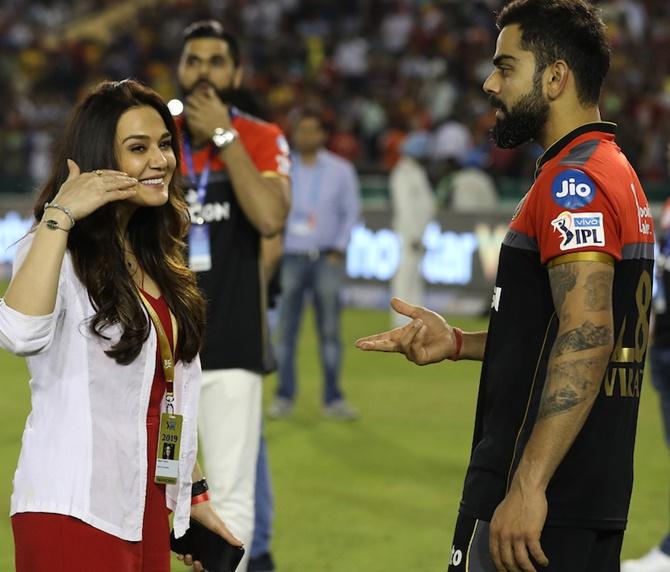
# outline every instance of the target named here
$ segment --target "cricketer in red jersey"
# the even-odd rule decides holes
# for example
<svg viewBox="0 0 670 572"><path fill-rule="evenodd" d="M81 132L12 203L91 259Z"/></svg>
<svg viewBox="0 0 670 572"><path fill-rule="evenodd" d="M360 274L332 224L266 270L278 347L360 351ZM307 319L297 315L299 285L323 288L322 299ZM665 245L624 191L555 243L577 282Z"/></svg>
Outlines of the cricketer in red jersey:
<svg viewBox="0 0 670 572"><path fill-rule="evenodd" d="M535 139L546 151L538 163L535 182L514 215L501 249L488 332L462 332L433 312L393 299L392 307L413 319L409 325L356 341L360 349L399 352L419 365L450 359L483 360L472 450L449 563L449 572L531 571L572 572L617 572L632 485L633 448L642 375L648 340L653 260L653 225L641 183L614 140L615 126L602 122L598 106L601 87L609 66L609 52L604 25L594 7L584 0L513 0L502 9L496 21L500 30L493 62L495 67L483 86L497 110L493 139L507 149Z"/></svg>

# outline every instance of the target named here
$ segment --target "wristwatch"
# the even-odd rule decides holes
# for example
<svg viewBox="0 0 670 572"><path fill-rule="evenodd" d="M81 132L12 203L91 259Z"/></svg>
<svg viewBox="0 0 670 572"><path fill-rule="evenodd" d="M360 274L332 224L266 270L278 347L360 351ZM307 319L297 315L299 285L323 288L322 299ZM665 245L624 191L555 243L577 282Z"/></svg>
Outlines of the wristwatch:
<svg viewBox="0 0 670 572"><path fill-rule="evenodd" d="M236 129L232 128L225 129L220 127L216 127L214 131L214 135L212 137L212 141L215 146L219 149L224 149L228 146L239 137L239 133Z"/></svg>

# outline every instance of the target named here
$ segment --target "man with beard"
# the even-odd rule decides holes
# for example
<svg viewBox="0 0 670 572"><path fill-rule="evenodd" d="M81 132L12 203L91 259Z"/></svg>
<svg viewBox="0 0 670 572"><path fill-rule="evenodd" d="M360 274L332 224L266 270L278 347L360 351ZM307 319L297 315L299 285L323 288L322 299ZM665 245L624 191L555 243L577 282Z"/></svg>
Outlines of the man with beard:
<svg viewBox="0 0 670 572"><path fill-rule="evenodd" d="M261 237L278 237L287 217L290 204L288 177L288 144L279 128L240 111L230 104L242 79L239 45L236 38L215 21L194 22L185 31L178 77L185 101L185 115L182 123L184 176L190 188L187 193L192 224L188 235L189 263L207 300L207 329L201 354L203 377L199 416L199 434L209 481L209 491L213 504L248 547L252 538L254 517L254 489L261 424L262 374L269 362L266 316L266 282L263 269L270 266L261 255ZM248 551L238 570L244 572L247 568ZM202 483L195 483L194 491L202 489Z"/></svg>
<svg viewBox="0 0 670 572"><path fill-rule="evenodd" d="M643 368L648 341L653 261L653 225L646 198L637 176L615 142L615 125L601 122L598 103L601 87L610 63L604 23L586 0L513 0L502 9L497 18L499 33L494 58L495 68L483 85L498 113L493 136L498 146L513 147L534 139L546 149L537 166L534 183L515 212L502 245L488 332L463 332L432 312L393 298L392 307L413 320L407 326L358 340L360 349L403 353L410 360L421 365L448 359L483 360L472 451L451 552L450 571L536 571L539 567L554 572L619 572L619 556L632 488L633 448Z"/></svg>

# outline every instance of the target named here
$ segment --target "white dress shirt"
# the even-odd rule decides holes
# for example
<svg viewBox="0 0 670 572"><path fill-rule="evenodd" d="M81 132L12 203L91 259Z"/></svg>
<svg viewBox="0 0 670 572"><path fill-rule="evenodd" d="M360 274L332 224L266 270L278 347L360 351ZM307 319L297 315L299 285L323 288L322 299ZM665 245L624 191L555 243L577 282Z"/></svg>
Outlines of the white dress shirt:
<svg viewBox="0 0 670 572"><path fill-rule="evenodd" d="M417 243L421 241L426 226L436 214L435 197L425 170L417 160L408 156L402 156L391 171L389 183L393 212L392 225L394 230L402 237L404 246L410 248L412 243Z"/></svg>
<svg viewBox="0 0 670 572"><path fill-rule="evenodd" d="M53 313L43 316L28 316L17 312L0 299L0 346L26 358L31 377L32 410L27 419L14 484L10 513L41 512L71 515L103 531L129 541L141 541L147 477L146 417L156 361L157 338L153 327L137 358L130 365L120 365L104 353L119 339L122 330L118 325L105 330L107 341L91 333L88 323L94 312L87 291L76 275L70 254L66 252L60 274L56 304ZM167 506L174 511L175 534L181 537L189 525L192 471L196 459L197 437L197 416L201 377L199 358L190 363L178 362L175 368L175 412L184 416L178 484L166 486ZM29 234L19 244L14 269L14 274L27 255L33 235Z"/></svg>

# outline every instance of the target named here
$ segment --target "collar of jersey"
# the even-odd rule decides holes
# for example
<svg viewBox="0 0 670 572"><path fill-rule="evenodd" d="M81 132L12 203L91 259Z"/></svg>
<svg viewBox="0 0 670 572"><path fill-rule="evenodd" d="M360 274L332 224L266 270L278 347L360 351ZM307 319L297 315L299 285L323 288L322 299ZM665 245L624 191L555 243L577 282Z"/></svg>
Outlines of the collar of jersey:
<svg viewBox="0 0 670 572"><path fill-rule="evenodd" d="M578 137L590 132L598 132L611 134L615 135L617 127L616 123L606 122L598 122L588 123L580 126L567 134L553 144L538 158L534 178L536 179L545 163L557 156L563 149Z"/></svg>

